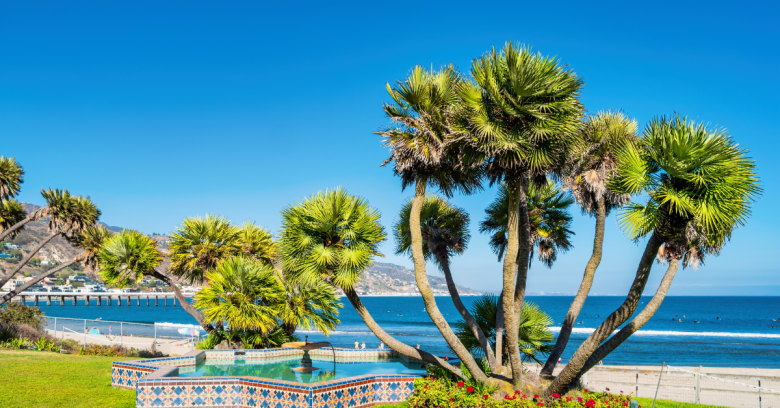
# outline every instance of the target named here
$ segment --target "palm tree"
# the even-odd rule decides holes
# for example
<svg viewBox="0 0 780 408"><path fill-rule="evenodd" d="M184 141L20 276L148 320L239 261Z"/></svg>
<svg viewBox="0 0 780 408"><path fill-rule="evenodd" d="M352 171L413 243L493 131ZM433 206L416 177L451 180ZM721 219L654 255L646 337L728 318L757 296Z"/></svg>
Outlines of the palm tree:
<svg viewBox="0 0 780 408"><path fill-rule="evenodd" d="M87 270L96 271L98 268L98 254L103 243L114 234L102 225L94 225L86 228L82 231L78 239L73 243L75 247L82 249L82 252L74 258L38 275L20 287L3 296L0 300L0 304L6 303L19 293L50 276L78 262L82 263Z"/></svg>
<svg viewBox="0 0 780 408"><path fill-rule="evenodd" d="M315 281L308 284L304 283L292 282L286 279L278 279L284 287L285 297L285 306L281 308L280 317L284 331L287 336L292 336L298 327L308 330L317 330L328 336L340 323L338 310L344 306L339 302L333 287L321 280Z"/></svg>
<svg viewBox="0 0 780 408"><path fill-rule="evenodd" d="M535 304L530 302L525 302L521 316L519 328L519 340L523 361L531 361L539 363L539 356L548 354L552 348L553 335L549 328L553 322L551 317ZM492 295L485 295L475 301L471 307L471 313L476 319L479 325L489 338L493 345L497 344L496 339L495 321L498 315L499 299ZM465 321L459 321L456 325L458 337L478 358L483 356L480 344L479 344ZM505 339L504 344L508 344Z"/></svg>
<svg viewBox="0 0 780 408"><path fill-rule="evenodd" d="M0 232L3 232L14 226L14 225L23 221L27 218L27 214L22 204L15 200L9 199L3 199L0 203ZM20 226L7 234L8 237L12 239L16 236L23 230L23 226Z"/></svg>
<svg viewBox="0 0 780 408"><path fill-rule="evenodd" d="M238 230L237 241L242 255L259 261L270 266L275 266L279 255L279 245L274 239L272 234L262 227L251 222L245 222Z"/></svg>
<svg viewBox="0 0 780 408"><path fill-rule="evenodd" d="M220 262L215 270L208 272L206 278L209 284L199 291L195 298L194 306L203 312L207 322L227 327L231 330L250 330L267 332L279 326L277 317L281 311L280 304L284 304L284 288L277 279L273 268L250 258L238 256L228 258Z"/></svg>
<svg viewBox="0 0 780 408"><path fill-rule="evenodd" d="M371 265L373 256L379 255L378 246L386 237L384 229L379 222L380 214L363 199L349 194L340 187L332 191L319 192L295 205L286 207L282 212L281 249L282 266L285 273L294 283L313 284L320 280L341 289L369 328L380 340L399 353L450 369L454 372L461 373L455 367L433 355L400 342L385 332L374 320L361 301L355 288L362 278L363 272Z"/></svg>
<svg viewBox="0 0 780 408"><path fill-rule="evenodd" d="M238 254L242 249L239 243L239 237L240 231L226 218L207 214L205 217L187 217L171 236L169 241L170 271L173 275L189 283L203 283L208 273L215 270L220 261Z"/></svg>
<svg viewBox="0 0 780 408"><path fill-rule="evenodd" d="M78 240L83 230L96 223L101 213L95 204L87 197L73 196L66 190L43 190L42 195L47 202L47 206L38 209L21 223L31 220L36 221L42 218L48 217L48 225L51 233L28 252L26 256L5 276L0 281L0 286L4 284L23 268L44 246L57 236L61 236L72 243Z"/></svg>
<svg viewBox="0 0 780 408"><path fill-rule="evenodd" d="M387 85L387 89L394 103L382 106L395 126L377 133L383 137L386 146L391 148L391 156L383 165L393 162L393 171L402 179L402 190L413 183L416 189L409 216L411 248L417 286L426 306L426 311L449 345L472 372L480 367L464 346L460 344L455 334L438 308L428 280L422 247L423 243L420 228L420 211L425 199L427 183L436 186L447 196L451 196L454 189L469 193L482 187L479 167L469 167L457 159L461 156L455 153L461 144L456 136L459 105L457 87L462 80L459 73L451 66L430 72L417 65L405 80L396 82L393 86ZM495 364L491 351L487 350L489 360ZM487 345L486 339L482 336L483 343ZM479 330L475 324L474 330Z"/></svg>
<svg viewBox="0 0 780 408"><path fill-rule="evenodd" d="M134 230L125 230L108 238L101 247L98 258L99 272L101 276L107 283L116 285L121 287L141 280L144 275L163 281L171 288L183 309L188 313L209 333L213 333L216 329L207 322L201 313L188 302L179 288L174 278L158 269L162 261L162 255L155 241L149 237Z"/></svg>
<svg viewBox="0 0 780 408"><path fill-rule="evenodd" d="M624 144L636 142L637 122L620 112L608 111L588 117L579 130L575 144L569 153L561 177L563 188L570 192L584 213L595 217L596 221L594 241L592 254L586 266L581 284L562 324L554 349L550 354L540 374L549 379L567 344L574 325L592 285L594 276L602 257L606 218L612 210L621 206L631 199L629 195L616 193L609 188L608 180L616 172L616 153Z"/></svg>
<svg viewBox="0 0 780 408"><path fill-rule="evenodd" d="M473 155L484 157L486 173L491 182L504 181L509 192L506 256L504 257L502 302L503 316L499 315L498 327L503 326L501 319L505 320L514 387L520 387L522 380L521 359L517 331L517 320L520 316L524 300L528 265L523 261L528 258L530 234L526 195L530 182L560 168L560 158L568 147L571 137L579 124L583 109L580 100L580 92L583 82L573 71L553 58L543 56L526 47L517 47L509 41L501 52L494 49L473 61L471 72L475 83L465 83L459 90L465 109Z"/></svg>
<svg viewBox="0 0 780 408"><path fill-rule="evenodd" d="M683 249L694 248L711 248L714 253L730 239L732 231L745 223L750 213L751 203L762 192L753 162L723 129L710 129L678 115L656 118L646 126L644 134L637 143L626 144L617 154L617 174L609 180L609 187L618 194L647 195L648 201L641 203L630 203L622 207L618 221L633 241L649 236L633 283L623 304L604 321L578 348L565 368L551 384L546 392L559 392L570 387L599 347L615 329L633 315L647 281L652 263L662 244L668 256L678 257ZM658 293L659 301L665 296L664 285L672 284L671 280L662 283ZM688 258L696 257L695 253Z"/></svg>
<svg viewBox="0 0 780 408"><path fill-rule="evenodd" d="M0 199L5 200L16 197L15 196L19 193L23 179L24 171L21 165L12 157L7 158L3 156L0 156Z"/></svg>

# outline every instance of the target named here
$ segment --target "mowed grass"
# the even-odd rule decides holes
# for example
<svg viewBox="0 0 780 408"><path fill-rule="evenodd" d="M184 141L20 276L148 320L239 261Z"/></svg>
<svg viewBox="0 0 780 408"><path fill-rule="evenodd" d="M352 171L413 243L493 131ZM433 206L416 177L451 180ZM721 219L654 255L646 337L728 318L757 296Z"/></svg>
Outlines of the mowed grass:
<svg viewBox="0 0 780 408"><path fill-rule="evenodd" d="M0 350L0 406L5 408L18 407L135 407L136 393L132 390L115 389L111 387L111 362L122 360L131 360L135 358L80 356L45 352L14 350Z"/></svg>
<svg viewBox="0 0 780 408"><path fill-rule="evenodd" d="M719 406L705 405L700 404L679 402L659 399L655 403L655 408L720 408ZM651 408L653 405L653 398L631 398L637 400L642 407L643 408Z"/></svg>

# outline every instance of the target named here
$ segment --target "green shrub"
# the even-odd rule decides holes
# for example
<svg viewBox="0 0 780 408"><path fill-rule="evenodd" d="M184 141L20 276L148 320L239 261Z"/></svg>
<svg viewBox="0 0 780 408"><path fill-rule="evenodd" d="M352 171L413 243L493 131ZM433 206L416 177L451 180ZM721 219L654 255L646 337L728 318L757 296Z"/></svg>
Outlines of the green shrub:
<svg viewBox="0 0 780 408"><path fill-rule="evenodd" d="M216 333L210 333L207 337L196 344L196 349L207 350L211 350L215 348L222 340L221 336Z"/></svg>
<svg viewBox="0 0 780 408"><path fill-rule="evenodd" d="M12 325L25 324L33 327L37 329L41 329L45 322L45 318L41 317L44 313L39 308L12 302L8 302L0 307L0 323L10 324Z"/></svg>

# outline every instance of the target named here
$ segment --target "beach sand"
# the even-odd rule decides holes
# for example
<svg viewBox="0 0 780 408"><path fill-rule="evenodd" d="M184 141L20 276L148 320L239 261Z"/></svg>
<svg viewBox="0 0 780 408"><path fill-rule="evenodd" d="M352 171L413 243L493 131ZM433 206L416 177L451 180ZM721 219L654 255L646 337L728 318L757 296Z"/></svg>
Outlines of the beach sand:
<svg viewBox="0 0 780 408"><path fill-rule="evenodd" d="M145 337L122 336L114 335L115 336L87 334L86 339L86 344L111 345L121 345L128 348L135 348L141 350L147 350L151 351L155 342L155 338ZM165 354L173 356L183 355L191 351L195 347L186 339L178 339L156 338L156 344L157 350ZM85 338L84 334L50 330L46 330L48 334L53 337L71 339L83 344Z"/></svg>

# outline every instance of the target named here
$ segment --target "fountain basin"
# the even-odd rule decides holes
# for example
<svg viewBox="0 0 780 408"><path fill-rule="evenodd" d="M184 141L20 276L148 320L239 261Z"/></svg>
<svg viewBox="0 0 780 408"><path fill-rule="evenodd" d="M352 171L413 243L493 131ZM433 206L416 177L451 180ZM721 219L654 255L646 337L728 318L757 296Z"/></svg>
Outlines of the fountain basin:
<svg viewBox="0 0 780 408"><path fill-rule="evenodd" d="M419 361L410 361L389 350L320 349L308 351L321 370L315 373L296 372L292 370L303 356L304 350L288 348L264 350L194 351L181 357L115 362L112 368L112 386L119 388L137 389L137 407L182 407L205 406L244 407L275 407L280 406L294 408L364 407L406 400L412 393L414 380L424 374ZM333 375L334 353L336 361Z"/></svg>

